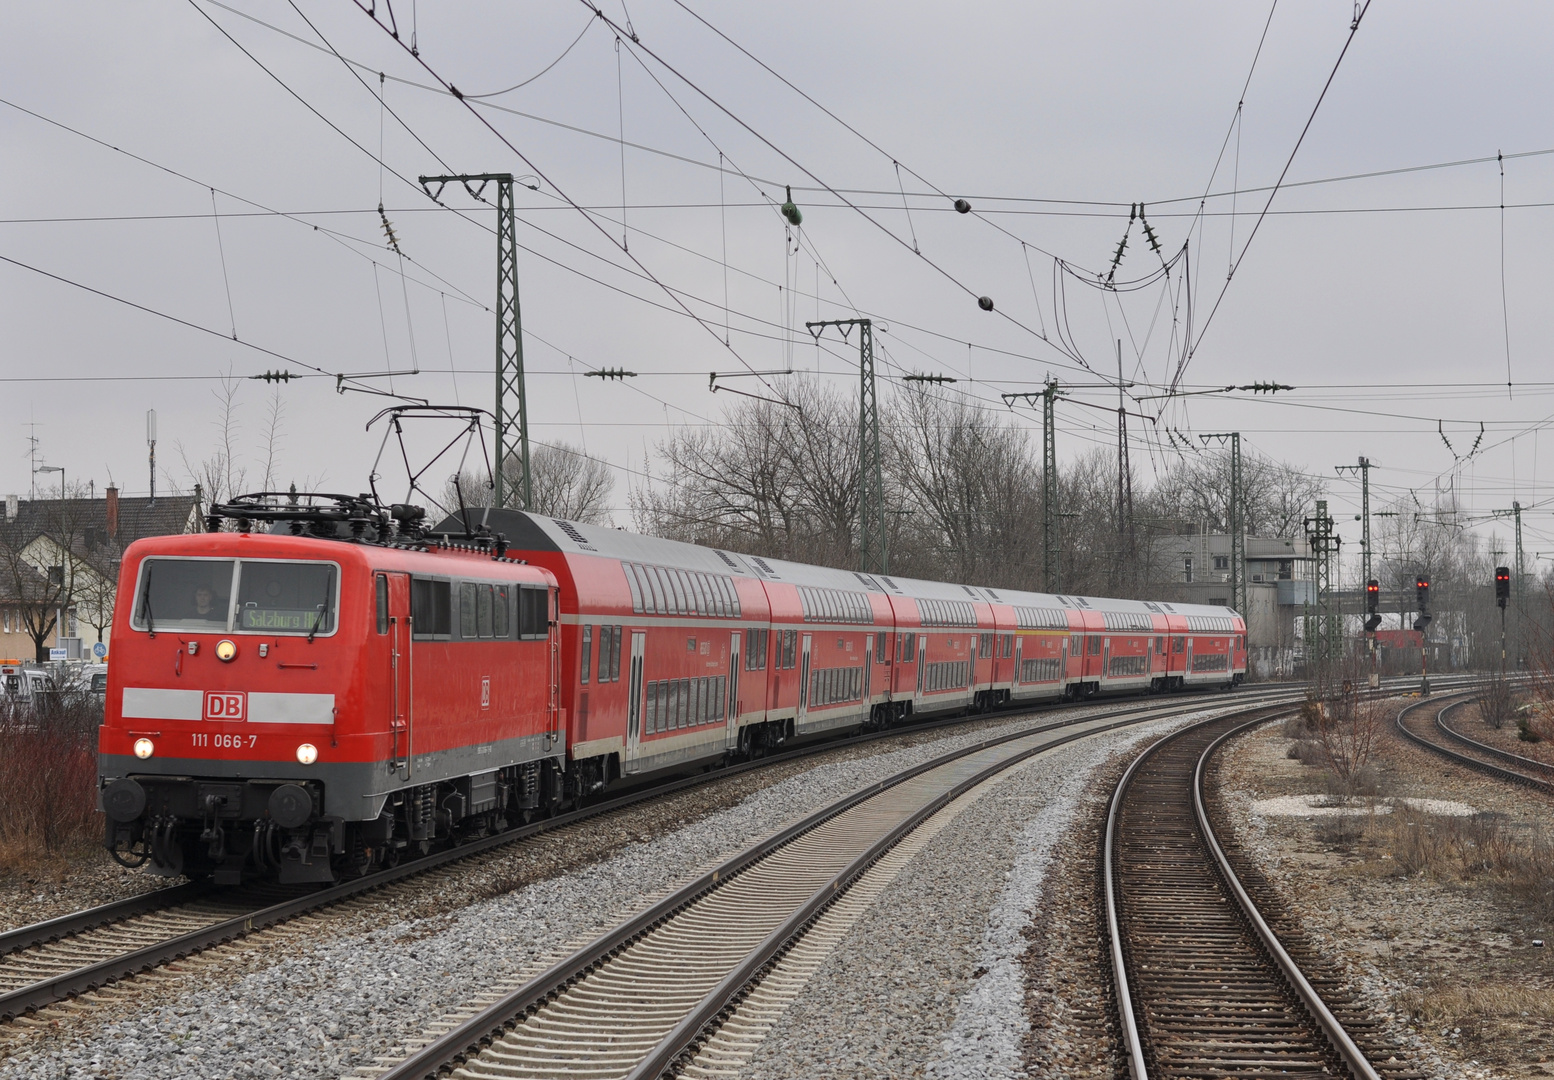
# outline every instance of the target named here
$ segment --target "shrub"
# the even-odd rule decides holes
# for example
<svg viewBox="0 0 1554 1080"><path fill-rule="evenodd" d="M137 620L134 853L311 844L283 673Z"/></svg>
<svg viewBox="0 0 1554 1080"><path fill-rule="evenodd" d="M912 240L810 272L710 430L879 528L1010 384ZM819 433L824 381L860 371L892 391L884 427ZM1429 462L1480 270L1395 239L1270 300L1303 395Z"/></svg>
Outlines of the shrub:
<svg viewBox="0 0 1554 1080"><path fill-rule="evenodd" d="M1480 717L1487 725L1496 729L1501 729L1514 712L1515 703L1509 682L1505 679L1498 676L1493 676L1480 682L1477 688Z"/></svg>
<svg viewBox="0 0 1554 1080"><path fill-rule="evenodd" d="M68 692L45 696L38 704L0 703L0 819L0 862L11 864L78 849L96 838L102 828L96 809L96 739L102 716L102 701L91 694Z"/></svg>

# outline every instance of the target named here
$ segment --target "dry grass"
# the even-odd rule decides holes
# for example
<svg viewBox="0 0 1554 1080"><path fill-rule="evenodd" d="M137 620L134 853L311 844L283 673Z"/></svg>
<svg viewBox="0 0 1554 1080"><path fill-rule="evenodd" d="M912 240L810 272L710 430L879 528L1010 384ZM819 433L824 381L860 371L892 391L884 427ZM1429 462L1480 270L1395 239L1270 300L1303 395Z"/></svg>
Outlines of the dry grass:
<svg viewBox="0 0 1554 1080"><path fill-rule="evenodd" d="M1519 909L1540 919L1554 918L1554 846L1545 835L1519 834L1505 827L1501 814L1482 813L1467 817L1448 817L1422 813L1399 804L1390 815L1373 820L1370 835L1378 853L1389 855L1396 872L1411 876L1423 874L1444 882L1469 882L1487 884L1502 890Z"/></svg>
<svg viewBox="0 0 1554 1080"><path fill-rule="evenodd" d="M23 708L8 704L0 708L0 825L0 870L38 871L40 864L81 849L99 839L102 827L96 807L96 738L102 715L102 702L89 694L53 694L37 707Z"/></svg>
<svg viewBox="0 0 1554 1080"><path fill-rule="evenodd" d="M1395 1007L1414 1023L1443 1035L1449 1044L1478 1059L1507 1064L1519 1057L1516 1045L1530 1035L1534 1046L1542 1041L1538 1033L1554 1021L1554 993L1522 984L1502 982L1466 983L1459 980L1433 980L1426 985L1399 993L1394 999Z"/></svg>

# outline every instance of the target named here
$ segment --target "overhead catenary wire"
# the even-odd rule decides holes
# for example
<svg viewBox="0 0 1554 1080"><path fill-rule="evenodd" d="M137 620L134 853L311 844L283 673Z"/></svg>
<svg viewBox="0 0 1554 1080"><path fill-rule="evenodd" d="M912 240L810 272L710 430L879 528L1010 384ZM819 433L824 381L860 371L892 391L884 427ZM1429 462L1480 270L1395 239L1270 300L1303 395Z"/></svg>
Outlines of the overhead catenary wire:
<svg viewBox="0 0 1554 1080"><path fill-rule="evenodd" d="M1267 201L1253 224L1240 253L1231 264L1230 272L1187 350L1187 363L1190 364L1222 303L1236 272L1251 246L1300 149L1353 42L1372 0L1363 0L1356 9L1349 32L1339 53L1275 183L1269 191ZM1180 377L1180 370L1174 382Z"/></svg>

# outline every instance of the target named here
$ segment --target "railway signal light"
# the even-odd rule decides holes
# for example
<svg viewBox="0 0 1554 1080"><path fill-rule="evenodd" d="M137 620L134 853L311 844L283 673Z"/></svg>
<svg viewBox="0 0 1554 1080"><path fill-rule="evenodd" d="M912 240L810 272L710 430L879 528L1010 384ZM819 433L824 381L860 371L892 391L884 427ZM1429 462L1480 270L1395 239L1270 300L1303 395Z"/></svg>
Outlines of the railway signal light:
<svg viewBox="0 0 1554 1080"><path fill-rule="evenodd" d="M1416 579L1416 595L1418 607L1418 615L1412 627L1417 631L1424 631L1433 617L1428 610L1430 582L1428 575L1419 575Z"/></svg>
<svg viewBox="0 0 1554 1080"><path fill-rule="evenodd" d="M1366 599L1366 610L1367 616L1364 626L1366 632L1374 632L1380 625L1381 617L1378 612L1379 598L1379 581L1375 579L1369 579L1365 585Z"/></svg>
<svg viewBox="0 0 1554 1080"><path fill-rule="evenodd" d="M1510 571L1508 567L1498 565L1495 569L1495 594L1498 607L1505 610L1510 594Z"/></svg>

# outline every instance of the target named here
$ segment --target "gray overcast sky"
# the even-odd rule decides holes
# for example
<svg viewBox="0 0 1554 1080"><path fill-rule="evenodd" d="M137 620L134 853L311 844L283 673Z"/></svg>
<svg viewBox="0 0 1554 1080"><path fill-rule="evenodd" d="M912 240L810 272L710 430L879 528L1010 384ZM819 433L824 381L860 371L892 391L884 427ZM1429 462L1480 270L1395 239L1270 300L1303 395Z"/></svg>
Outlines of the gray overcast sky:
<svg viewBox="0 0 1554 1080"><path fill-rule="evenodd" d="M490 407L495 213L452 190L439 210L413 187L415 175L444 170L542 172L537 191L520 190L518 237L533 439L571 441L617 467L619 507L671 425L715 423L729 398L707 392L707 372L798 367L855 386L845 347L813 345L803 320L869 314L882 322L883 373L944 372L988 408L1047 377L1096 384L1070 354L1115 377L1117 336L1129 379L1168 384L1181 358L1190 295L1201 344L1181 380L1188 389L1272 379L1302 388L1273 398L1180 398L1133 445L1143 475L1169 463L1165 427L1187 436L1238 428L1252 447L1324 475L1364 453L1378 463L1376 500L1453 486L1470 512L1550 501L1554 375L1548 356L1553 155L1510 157L1554 148L1549 111L1554 10L1545 4L1375 3L1367 14L1268 215L1227 290L1226 275L1268 197L1265 189L1199 203L1205 190L1264 189L1278 177L1349 34L1353 3L1217 4L687 4L884 150L873 149L667 0L609 1L602 12L639 36L623 40L579 0L392 6L427 65L466 94L490 94L472 114L350 0L163 1L0 6L0 257L0 409L0 488L28 491L28 435L69 478L145 491L144 411L159 410L159 463L176 483L216 448L214 377L309 364L334 373L421 369L391 382L403 394ZM386 401L315 378L284 385L280 481L361 491L379 441L362 426ZM1167 280L1135 224L1117 280L1157 279L1130 293L1095 289L1139 200L1169 257L1188 243L1190 285L1179 261ZM1115 442L1110 418L1095 409L1059 405L1061 455ZM239 451L256 485L269 386L241 383ZM1298 182L1486 157L1505 152L1502 273L1501 167L1489 162L1307 186ZM215 331L204 334L22 268L18 262ZM1554 517L1528 516L1528 551L1554 550ZM795 243L775 209L788 183L805 214ZM1332 477L1335 517L1350 517L1357 485ZM582 371L622 365L643 376L625 384L582 378ZM381 198L408 261L383 248ZM933 189L970 199L979 215L959 216ZM1266 22L1267 34L1236 127L1231 125ZM486 119L533 163L527 166L478 119ZM622 237L656 284L614 245ZM320 39L360 66L361 81Z"/></svg>

